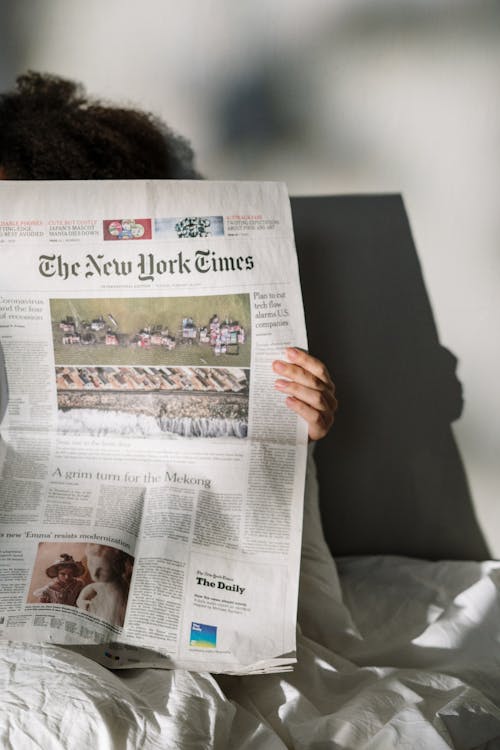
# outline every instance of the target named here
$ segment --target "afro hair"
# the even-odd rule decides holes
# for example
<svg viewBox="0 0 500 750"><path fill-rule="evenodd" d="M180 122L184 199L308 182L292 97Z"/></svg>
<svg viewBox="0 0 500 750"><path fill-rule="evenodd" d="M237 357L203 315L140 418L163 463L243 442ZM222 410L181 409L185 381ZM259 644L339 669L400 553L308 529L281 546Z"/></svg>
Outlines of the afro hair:
<svg viewBox="0 0 500 750"><path fill-rule="evenodd" d="M199 177L194 168L194 155L188 141L173 132L154 115L133 109L114 106L88 98L84 89L80 84L52 75L29 72L18 77L15 90L0 95L0 164L6 178L16 180L129 179L191 179Z"/></svg>

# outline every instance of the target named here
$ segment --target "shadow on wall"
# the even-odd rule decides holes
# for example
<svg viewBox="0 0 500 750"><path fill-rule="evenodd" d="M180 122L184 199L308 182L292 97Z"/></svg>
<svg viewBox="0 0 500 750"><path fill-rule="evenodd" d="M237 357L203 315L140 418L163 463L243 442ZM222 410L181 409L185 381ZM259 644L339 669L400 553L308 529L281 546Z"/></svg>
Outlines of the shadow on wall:
<svg viewBox="0 0 500 750"><path fill-rule="evenodd" d="M292 198L292 209L306 314L310 351L324 360L335 377L340 405L334 430L316 448L322 514L326 538L334 555L369 554L396 554L433 559L484 559L491 557L476 519L464 469L450 426L460 415L463 406L461 386L455 375L456 358L440 344L403 203L399 196Z"/></svg>

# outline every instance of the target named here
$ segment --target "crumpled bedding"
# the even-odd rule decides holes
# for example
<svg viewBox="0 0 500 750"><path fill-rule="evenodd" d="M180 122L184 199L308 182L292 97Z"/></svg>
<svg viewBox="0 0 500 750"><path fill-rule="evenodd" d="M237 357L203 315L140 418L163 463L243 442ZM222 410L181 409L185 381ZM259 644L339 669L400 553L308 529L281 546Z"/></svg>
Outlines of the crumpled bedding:
<svg viewBox="0 0 500 750"><path fill-rule="evenodd" d="M113 673L74 652L52 645L0 644L0 747L8 749L76 750L91 748L98 750L208 749L247 750L389 750L393 748L413 750L500 750L500 562L429 562L400 557L342 558L335 564L322 538L313 473L311 469L306 497L299 606L298 663L293 673L247 677L233 677L149 669Z"/></svg>

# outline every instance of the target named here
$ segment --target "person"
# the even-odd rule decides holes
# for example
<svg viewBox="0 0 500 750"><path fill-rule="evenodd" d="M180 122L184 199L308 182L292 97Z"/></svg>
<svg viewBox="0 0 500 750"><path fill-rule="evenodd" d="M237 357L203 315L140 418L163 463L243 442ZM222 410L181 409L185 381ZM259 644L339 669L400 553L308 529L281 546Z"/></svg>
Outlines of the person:
<svg viewBox="0 0 500 750"><path fill-rule="evenodd" d="M15 90L0 97L0 178L16 180L75 179L202 179L194 166L194 154L189 144L152 115L89 100L80 85L52 76L29 73L18 78ZM216 745L222 747L240 747L241 735L256 746L268 731L260 719L267 711L266 706L259 706L257 719L250 707L270 695L297 695L296 686L282 674L265 675L266 685L258 682L259 676L240 677L178 672L165 676L165 670L146 669L119 671L113 675L113 688L106 709L112 718L125 702L129 712L131 694L137 694L151 716L156 700L168 714L167 745L179 747L213 747L210 737L217 735ZM322 677L321 669L310 662L316 658L312 638L317 640L321 656L325 654L324 646L338 629L339 586L335 566L322 533L315 468L310 449L306 477L297 632L298 666L311 682ZM310 444L324 437L332 426L337 408L335 386L328 370L320 360L297 347L290 347L271 365L276 376L275 388L284 395L285 406L307 421ZM95 747L103 712L95 723L91 710L83 712L85 747L89 737ZM89 689L89 707L96 691L90 680L83 681L77 671L69 684L70 692L79 696ZM119 718L124 731L135 737L137 718ZM229 721L231 728L225 744L220 727ZM108 746L122 747L124 734L119 736L121 744L115 746L111 734L104 739ZM182 710L183 704L196 706L193 715ZM274 734L270 741L273 747L283 746ZM321 618L315 617L316 605L321 600ZM180 711L176 711L176 695L181 695ZM101 673L98 684L110 685ZM324 668L330 675L334 670L327 663Z"/></svg>
<svg viewBox="0 0 500 750"><path fill-rule="evenodd" d="M174 132L153 114L129 108L114 106L89 98L81 85L58 76L29 72L18 77L14 90L0 95L0 179L22 180L145 179L202 179L194 165L194 153L187 140ZM284 359L275 361L272 366L276 376L275 387L286 396L284 405L307 421L310 441L317 441L327 434L333 423L338 404L332 378L322 362L301 349L291 347L286 349Z"/></svg>
<svg viewBox="0 0 500 750"><path fill-rule="evenodd" d="M17 77L15 89L0 95L0 163L4 179L21 180L148 179L191 179L199 176L194 167L194 154L188 142L168 128L163 122L151 114L131 109L107 105L87 97L83 87L76 83L59 77L32 72Z"/></svg>
<svg viewBox="0 0 500 750"><path fill-rule="evenodd" d="M40 603L65 604L65 605L76 606L77 599L85 584L78 578L85 573L84 567L81 562L75 561L73 557L66 553L62 553L46 570L46 574L49 578L54 579L52 582L34 591L34 595L39 599Z"/></svg>
<svg viewBox="0 0 500 750"><path fill-rule="evenodd" d="M133 565L133 558L122 550L106 545L88 543L86 549L86 566L93 581L82 589L76 601L76 606L106 621L116 627L123 627Z"/></svg>

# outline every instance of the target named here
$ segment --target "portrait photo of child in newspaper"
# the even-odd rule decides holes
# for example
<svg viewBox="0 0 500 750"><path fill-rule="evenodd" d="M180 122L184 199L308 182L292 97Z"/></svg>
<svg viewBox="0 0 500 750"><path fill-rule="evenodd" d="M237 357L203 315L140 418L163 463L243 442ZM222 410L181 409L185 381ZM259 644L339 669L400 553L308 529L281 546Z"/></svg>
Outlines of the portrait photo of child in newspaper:
<svg viewBox="0 0 500 750"><path fill-rule="evenodd" d="M122 550L111 546L91 543L41 542L38 546L27 603L32 604L48 604L69 606L81 610L116 627L123 626L134 562L134 558Z"/></svg>
<svg viewBox="0 0 500 750"><path fill-rule="evenodd" d="M85 569L80 561L75 561L73 557L67 553L63 552L45 570L46 576L52 580L41 588L36 589L33 593L40 603L62 604L66 605L75 606L78 596L85 585L81 578L85 574Z"/></svg>

